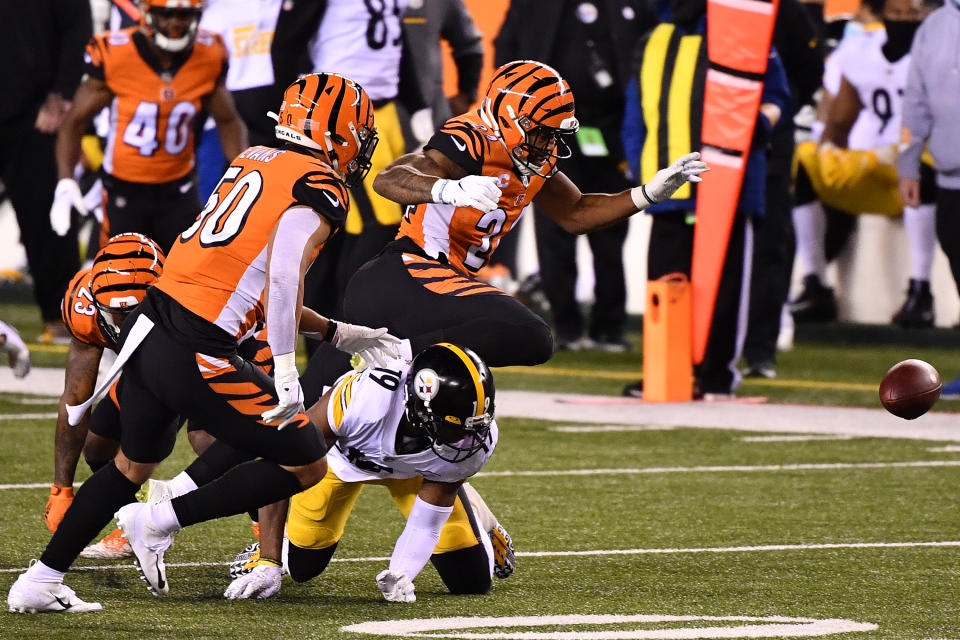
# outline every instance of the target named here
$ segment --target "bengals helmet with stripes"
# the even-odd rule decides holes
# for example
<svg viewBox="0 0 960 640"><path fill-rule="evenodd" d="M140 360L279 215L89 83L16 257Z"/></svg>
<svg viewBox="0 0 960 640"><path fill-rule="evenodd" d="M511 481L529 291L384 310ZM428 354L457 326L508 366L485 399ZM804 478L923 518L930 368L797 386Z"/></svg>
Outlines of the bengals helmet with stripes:
<svg viewBox="0 0 960 640"><path fill-rule="evenodd" d="M140 0L140 15L141 27L146 34L160 49L172 53L183 51L193 44L197 31L204 4L203 0ZM166 22L171 19L179 19L172 23Z"/></svg>
<svg viewBox="0 0 960 640"><path fill-rule="evenodd" d="M134 310L143 299L148 288L154 284L162 273L165 257L158 245L148 237L137 233L124 233L112 237L96 255L91 270L90 291L95 306L99 311L97 321L104 335L115 342L119 339L120 328L112 314L126 314Z"/></svg>
<svg viewBox="0 0 960 640"><path fill-rule="evenodd" d="M275 134L279 140L296 144L315 151L351 187L358 185L367 174L371 166L371 158L378 142L373 104L361 86L348 78L334 73L315 73L303 76L285 90L279 114L267 114L278 119Z"/></svg>
<svg viewBox="0 0 960 640"><path fill-rule="evenodd" d="M405 414L408 424L421 436L428 441L434 453L443 460L450 462L460 462L487 448L490 437L489 431L493 419L495 390L492 372L473 350L450 343L437 343L420 352L413 360L407 376L405 391Z"/></svg>
<svg viewBox="0 0 960 640"><path fill-rule="evenodd" d="M484 123L493 129L506 148L521 175L536 174L546 178L557 172L557 160L571 156L571 152L563 137L576 132L580 126L575 116L574 98L568 83L551 67L538 61L520 60L507 63L496 70L479 110Z"/></svg>

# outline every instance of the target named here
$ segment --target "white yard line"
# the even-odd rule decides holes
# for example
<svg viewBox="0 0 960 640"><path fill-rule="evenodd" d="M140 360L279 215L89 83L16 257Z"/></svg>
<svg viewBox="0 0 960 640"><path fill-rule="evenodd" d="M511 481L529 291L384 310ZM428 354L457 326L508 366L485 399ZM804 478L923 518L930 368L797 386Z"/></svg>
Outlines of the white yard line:
<svg viewBox="0 0 960 640"><path fill-rule="evenodd" d="M58 415L56 412L49 412L45 413L31 413L9 414L4 414L0 413L0 420L4 421L17 420L44 419L56 419Z"/></svg>
<svg viewBox="0 0 960 640"><path fill-rule="evenodd" d="M748 436L739 438L743 442L765 443L768 442L794 442L817 441L826 441L849 440L855 436L845 435L770 435L768 436Z"/></svg>
<svg viewBox="0 0 960 640"><path fill-rule="evenodd" d="M842 549L870 549L936 547L960 547L960 541L917 541L915 542L880 542L756 545L735 547L658 548L613 549L607 550L557 551L522 551L515 553L519 557L539 558L550 557L607 556L676 554L729 553L792 551L808 551ZM80 566L73 567L70 571L96 571L121 569L136 569L131 561L123 564ZM384 562L389 561L389 556L334 558L330 562L351 563ZM231 562L185 562L183 563L167 563L166 568L191 567L209 567L228 566ZM0 569L0 573L16 573L25 571L26 567Z"/></svg>

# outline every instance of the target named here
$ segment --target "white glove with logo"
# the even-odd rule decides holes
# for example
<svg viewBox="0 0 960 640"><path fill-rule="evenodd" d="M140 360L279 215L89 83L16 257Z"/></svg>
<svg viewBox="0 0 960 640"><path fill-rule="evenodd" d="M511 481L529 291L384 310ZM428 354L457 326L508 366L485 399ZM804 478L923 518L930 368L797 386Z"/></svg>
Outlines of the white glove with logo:
<svg viewBox="0 0 960 640"><path fill-rule="evenodd" d="M304 411L303 394L299 381L299 376L295 363L295 353L291 352L273 357L275 366L274 373L275 389L279 399L278 406L261 414L264 421L268 423L279 422L278 430L282 429L292 422L298 414Z"/></svg>
<svg viewBox="0 0 960 640"><path fill-rule="evenodd" d="M71 210L75 207L82 215L86 216L88 212L83 202L83 195L77 182L71 178L64 178L59 180L56 186L53 203L50 212L50 218L51 228L60 236L65 236L71 226Z"/></svg>
<svg viewBox="0 0 960 640"><path fill-rule="evenodd" d="M503 193L497 185L498 179L492 176L469 175L459 180L438 179L434 184L431 190L431 195L435 203L449 204L459 207L471 207L487 213L498 208L498 200Z"/></svg>
<svg viewBox="0 0 960 640"><path fill-rule="evenodd" d="M252 571L237 578L228 586L224 593L224 597L231 600L238 599L264 599L272 597L280 591L282 579L282 568L273 564L266 564L261 561Z"/></svg>
<svg viewBox="0 0 960 640"><path fill-rule="evenodd" d="M709 170L705 162L701 161L699 152L694 152L680 158L668 167L659 170L647 184L631 189L631 196L637 208L641 210L667 199L686 182L701 182L700 174Z"/></svg>
<svg viewBox="0 0 960 640"><path fill-rule="evenodd" d="M412 581L401 571L392 572L388 569L380 572L376 578L377 585L386 600L390 602L416 602L416 597Z"/></svg>
<svg viewBox="0 0 960 640"><path fill-rule="evenodd" d="M389 360L400 357L398 346L402 341L398 338L389 334L387 328L379 328L375 329L360 325L355 325L337 321L337 328L331 344L340 350L349 353L355 353L359 355L368 363L378 366L386 366Z"/></svg>

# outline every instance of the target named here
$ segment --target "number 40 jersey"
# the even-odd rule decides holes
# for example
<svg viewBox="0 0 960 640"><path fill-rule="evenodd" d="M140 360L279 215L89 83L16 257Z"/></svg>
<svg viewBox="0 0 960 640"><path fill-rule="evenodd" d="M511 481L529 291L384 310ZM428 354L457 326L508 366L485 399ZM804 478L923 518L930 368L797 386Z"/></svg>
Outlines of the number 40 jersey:
<svg viewBox="0 0 960 640"><path fill-rule="evenodd" d="M337 445L329 449L327 458L330 469L344 482L361 482L389 478L402 479L420 476L427 480L442 482L454 482L468 478L478 472L491 457L498 440L498 428L495 420L491 423L486 449L456 463L443 460L430 448L407 454L396 453L398 427L404 416L406 379L410 364L398 359L383 367L369 367L359 372L352 371L342 376L334 383L327 407L328 423L337 436Z"/></svg>
<svg viewBox="0 0 960 640"><path fill-rule="evenodd" d="M165 183L180 179L193 169L195 162L194 119L202 107L202 100L213 91L217 83L227 73L227 51L220 37L205 31L199 31L192 47L176 56L170 68L163 67L138 26L95 36L86 47L84 72L87 76L104 81L115 96L109 108L110 124L103 163L106 172L118 179L138 183Z"/></svg>

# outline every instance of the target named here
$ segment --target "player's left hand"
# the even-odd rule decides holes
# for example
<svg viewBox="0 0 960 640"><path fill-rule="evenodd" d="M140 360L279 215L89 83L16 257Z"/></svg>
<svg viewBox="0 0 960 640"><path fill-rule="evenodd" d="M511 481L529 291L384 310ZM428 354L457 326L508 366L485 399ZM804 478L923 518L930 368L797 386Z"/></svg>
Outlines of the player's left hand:
<svg viewBox="0 0 960 640"><path fill-rule="evenodd" d="M269 598L279 593L282 580L282 568L273 563L266 563L262 560L252 571L237 578L228 586L224 593L224 597L231 600L238 599L264 599Z"/></svg>
<svg viewBox="0 0 960 640"><path fill-rule="evenodd" d="M686 182L701 182L700 174L710 170L704 161L700 161L700 152L693 152L680 158L669 166L657 172L654 176L645 186L646 195L652 200L652 205L667 199Z"/></svg>
<svg viewBox="0 0 960 640"><path fill-rule="evenodd" d="M295 366L281 366L281 362L285 362L285 358L275 357L274 383L278 398L278 406L261 414L264 421L268 423L280 422L277 428L281 430L293 421L297 415L304 411L303 392L299 380L299 375Z"/></svg>
<svg viewBox="0 0 960 640"><path fill-rule="evenodd" d="M349 353L358 353L367 363L377 366L386 366L390 359L400 358L399 346L401 339L389 334L387 328L383 327L375 329L360 325L355 325L337 321L337 328L331 344L340 350Z"/></svg>
<svg viewBox="0 0 960 640"><path fill-rule="evenodd" d="M65 513L72 503L74 496L72 487L60 487L56 485L52 485L50 495L44 509L44 520L47 527L51 532L55 532Z"/></svg>
<svg viewBox="0 0 960 640"><path fill-rule="evenodd" d="M380 572L376 578L377 585L386 600L390 602L416 602L416 597L412 581L401 571L390 571L389 569Z"/></svg>

